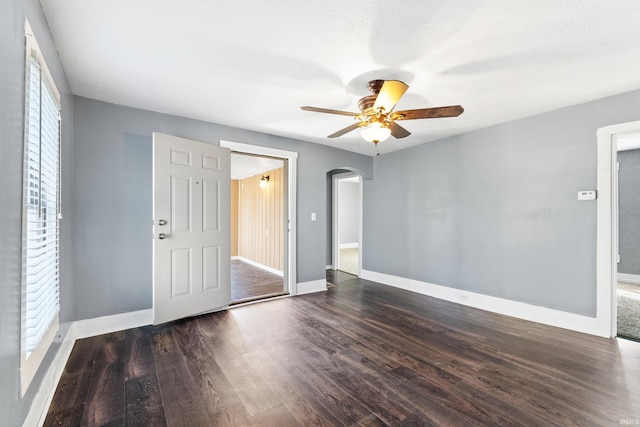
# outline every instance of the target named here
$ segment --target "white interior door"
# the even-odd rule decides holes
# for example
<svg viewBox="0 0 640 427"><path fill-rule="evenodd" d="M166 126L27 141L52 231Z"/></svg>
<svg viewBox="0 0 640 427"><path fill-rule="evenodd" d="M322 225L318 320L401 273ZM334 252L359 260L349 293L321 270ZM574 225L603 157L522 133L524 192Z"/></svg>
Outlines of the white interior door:
<svg viewBox="0 0 640 427"><path fill-rule="evenodd" d="M227 306L230 300L230 149L158 133L153 133L153 206L154 228L153 253L153 307L154 325L218 309Z"/></svg>

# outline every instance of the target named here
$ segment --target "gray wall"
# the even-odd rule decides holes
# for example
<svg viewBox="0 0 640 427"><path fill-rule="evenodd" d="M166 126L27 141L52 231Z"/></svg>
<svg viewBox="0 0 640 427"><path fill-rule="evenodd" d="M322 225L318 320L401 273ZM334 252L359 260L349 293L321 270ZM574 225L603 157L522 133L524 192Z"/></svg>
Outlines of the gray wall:
<svg viewBox="0 0 640 427"><path fill-rule="evenodd" d="M73 254L71 242L73 238L73 193L63 190L68 187L73 174L72 153L73 101L64 73L60 64L43 14L37 0L10 0L0 2L0 98L1 102L0 125L0 222L2 226L2 237L0 243L0 412L2 418L0 424L8 426L22 425L30 407L34 395L41 383L43 374L49 366L63 336L68 329L69 321L74 319ZM23 89L25 48L24 43L24 18L28 18L52 75L62 96L62 165L62 184L63 188L62 207L65 217L61 226L61 280L60 289L61 311L61 331L24 398L19 398L20 391L18 374L20 353L21 295L21 223L24 103Z"/></svg>
<svg viewBox="0 0 640 427"><path fill-rule="evenodd" d="M639 120L640 92L637 91L555 111L430 143L374 158L375 181L364 181L364 246L363 269L384 273L589 316L596 316L596 202L577 201L577 190L596 189L596 130L601 126ZM482 114L468 109L465 114Z"/></svg>
<svg viewBox="0 0 640 427"><path fill-rule="evenodd" d="M338 222L340 230L339 235L339 244L350 243L358 243L359 221L359 200L358 196L359 192L359 183L340 180L338 184Z"/></svg>
<svg viewBox="0 0 640 427"><path fill-rule="evenodd" d="M624 151L618 152L618 160L620 164L619 179L619 250L621 262L618 265L618 272L621 273L640 275L640 150L636 150Z"/></svg>
<svg viewBox="0 0 640 427"><path fill-rule="evenodd" d="M74 161L76 166L73 191L77 200L75 228L77 318L82 319L150 308L152 303L151 262L151 134L155 131L206 142L218 144L221 139L299 152L297 192L298 215L297 238L297 282L325 279L327 236L326 182L327 172L341 168L354 168L362 171L367 176L371 177L373 161L371 157L315 144L198 121L129 108L82 98L75 98L74 135L75 142ZM317 213L317 221L311 221L311 212Z"/></svg>

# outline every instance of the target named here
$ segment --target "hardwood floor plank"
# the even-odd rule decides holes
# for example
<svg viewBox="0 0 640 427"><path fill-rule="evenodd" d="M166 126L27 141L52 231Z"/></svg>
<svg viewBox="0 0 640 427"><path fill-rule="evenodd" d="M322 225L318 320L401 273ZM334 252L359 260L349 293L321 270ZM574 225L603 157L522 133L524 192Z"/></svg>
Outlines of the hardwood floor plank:
<svg viewBox="0 0 640 427"><path fill-rule="evenodd" d="M320 370L310 368L323 363L318 363L317 357L327 357L320 352L302 354L291 350L291 345L296 345L296 341L290 341L277 346L269 347L269 353L274 360L278 360L301 384L310 394L315 397L314 403L323 407L327 410L334 413L335 417L344 425L359 425L366 426L387 425L368 409L358 400L353 397L349 391L343 388L331 379L331 375L326 375Z"/></svg>
<svg viewBox="0 0 640 427"><path fill-rule="evenodd" d="M124 355L122 351L119 355L120 359L120 363L104 363L95 366L91 379L91 383L82 419L82 425L106 425L114 423L123 425L125 420L124 413L124 374L123 367Z"/></svg>
<svg viewBox="0 0 640 427"><path fill-rule="evenodd" d="M266 351L261 350L252 353L248 353L243 356L274 393L287 409L289 413L301 423L308 426L345 425L351 424L353 420L343 423L329 410L316 402L316 396L308 392L306 386L303 381L297 380L271 357Z"/></svg>
<svg viewBox="0 0 640 427"><path fill-rule="evenodd" d="M129 380L143 376L156 371L152 348L151 337L151 332L153 328L149 325L144 327L131 329L125 331L125 356L126 360L125 367L125 380Z"/></svg>
<svg viewBox="0 0 640 427"><path fill-rule="evenodd" d="M82 417L84 410L84 403L74 406L70 406L55 410L50 409L43 425L46 427L76 427L81 425Z"/></svg>
<svg viewBox="0 0 640 427"><path fill-rule="evenodd" d="M76 408L76 410L84 410L84 404L88 395L91 378L91 371L73 375L63 371L49 409L50 412L57 412L66 411L70 408ZM82 419L82 411L78 417Z"/></svg>
<svg viewBox="0 0 640 427"><path fill-rule="evenodd" d="M288 411L282 404L269 410L255 416L252 420L253 424L257 426L270 427L276 426L281 427L302 427L306 425L300 424Z"/></svg>
<svg viewBox="0 0 640 427"><path fill-rule="evenodd" d="M167 425L172 426L208 426L211 422L202 398L186 364L184 356L180 350L173 335L172 329L167 328L152 335L152 342L157 373L166 417Z"/></svg>
<svg viewBox="0 0 640 427"><path fill-rule="evenodd" d="M272 391L252 368L235 348L223 338L219 336L215 337L211 336L207 343L210 347L213 357L227 379L243 403L245 408L251 417L282 404ZM207 319L202 319L198 326L211 330L216 325L207 325Z"/></svg>
<svg viewBox="0 0 640 427"><path fill-rule="evenodd" d="M140 375L125 381L125 425L136 426L150 426L158 427L167 426L165 414L162 402L158 380L155 372L151 372L144 375Z"/></svg>
<svg viewBox="0 0 640 427"><path fill-rule="evenodd" d="M65 368L44 425L157 425L161 426L340 425L358 426L471 425L545 426L552 425L619 425L622 420L640 419L640 343L616 339L604 339L502 316L396 289L339 272L328 271L327 279L336 285L326 292L260 303L159 325L122 331L77 341Z"/></svg>
<svg viewBox="0 0 640 427"><path fill-rule="evenodd" d="M289 354L288 363L298 363L301 369L314 371L329 378L349 395L357 399L362 405L379 418L389 424L394 424L402 420L411 412L401 400L396 398L395 393L386 387L379 389L361 376L360 372L354 371L348 366L336 357L336 353L328 353L303 339L287 342L287 349L279 352Z"/></svg>
<svg viewBox="0 0 640 427"><path fill-rule="evenodd" d="M214 344L202 334L202 330L199 326L203 323L201 318L197 321L179 324L180 333L176 334L177 341L185 355L187 365L203 397L212 425L221 426L248 426L253 424L250 417L241 400L215 360L213 349ZM204 322L206 326L210 326L210 322Z"/></svg>
<svg viewBox="0 0 640 427"><path fill-rule="evenodd" d="M67 362L64 371L71 374L78 374L87 371L92 371L93 369L97 344L100 339L99 337L91 337L78 340L75 343L73 349Z"/></svg>

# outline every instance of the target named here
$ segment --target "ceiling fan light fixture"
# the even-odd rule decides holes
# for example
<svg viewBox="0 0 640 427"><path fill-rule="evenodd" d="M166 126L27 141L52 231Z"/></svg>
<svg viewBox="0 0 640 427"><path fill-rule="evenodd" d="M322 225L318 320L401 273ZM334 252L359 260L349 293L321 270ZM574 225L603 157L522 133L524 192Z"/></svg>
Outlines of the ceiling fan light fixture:
<svg viewBox="0 0 640 427"><path fill-rule="evenodd" d="M387 139L391 135L391 131L389 127L384 123L374 122L369 125L362 128L361 133L361 137L365 140L376 144Z"/></svg>

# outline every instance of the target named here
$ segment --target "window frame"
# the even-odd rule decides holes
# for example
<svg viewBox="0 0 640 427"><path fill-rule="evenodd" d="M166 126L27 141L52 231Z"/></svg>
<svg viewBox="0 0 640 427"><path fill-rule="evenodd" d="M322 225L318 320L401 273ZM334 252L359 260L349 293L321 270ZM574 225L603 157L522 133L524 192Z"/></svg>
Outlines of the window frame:
<svg viewBox="0 0 640 427"><path fill-rule="evenodd" d="M28 120L27 113L28 95L27 91L30 73L31 59L35 57L40 68L41 80L45 80L54 99L58 114L58 153L56 200L58 205L56 209L56 232L58 236L57 245L57 277L58 296L60 279L59 273L60 267L60 233L61 179L61 137L60 133L61 121L60 115L61 111L61 99L60 94L51 75L28 20L25 20L25 67L23 77L23 94L24 98L23 111L23 149L22 216L21 271L21 323L20 346L20 373L21 397L25 395L45 356L54 340L59 328L59 298L56 314L35 348L29 353L27 347L26 329L27 301L27 291L25 274L24 255L28 230L27 224L28 186L29 163L27 153L28 133L26 127Z"/></svg>

